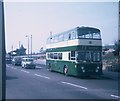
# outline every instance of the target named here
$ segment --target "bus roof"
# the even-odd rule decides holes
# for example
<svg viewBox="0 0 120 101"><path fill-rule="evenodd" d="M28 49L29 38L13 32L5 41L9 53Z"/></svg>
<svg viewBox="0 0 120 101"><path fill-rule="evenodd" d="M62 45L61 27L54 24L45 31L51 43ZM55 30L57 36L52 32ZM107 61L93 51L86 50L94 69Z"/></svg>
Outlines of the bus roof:
<svg viewBox="0 0 120 101"><path fill-rule="evenodd" d="M96 28L90 27L78 27L78 31L79 35L84 35L89 33L87 33L85 32L94 33L100 32L100 30Z"/></svg>

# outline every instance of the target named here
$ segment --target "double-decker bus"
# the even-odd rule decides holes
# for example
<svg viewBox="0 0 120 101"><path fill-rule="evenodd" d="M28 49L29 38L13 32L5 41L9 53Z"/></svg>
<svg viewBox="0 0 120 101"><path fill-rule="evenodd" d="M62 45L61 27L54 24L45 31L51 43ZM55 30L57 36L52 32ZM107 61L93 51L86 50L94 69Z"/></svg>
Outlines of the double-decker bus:
<svg viewBox="0 0 120 101"><path fill-rule="evenodd" d="M58 72L63 73L66 75L81 76L98 75L102 75L102 42L100 30L96 28L90 27L77 27L72 29L58 34L52 35L47 39L46 52L46 63L47 67L50 71L54 71Z"/></svg>

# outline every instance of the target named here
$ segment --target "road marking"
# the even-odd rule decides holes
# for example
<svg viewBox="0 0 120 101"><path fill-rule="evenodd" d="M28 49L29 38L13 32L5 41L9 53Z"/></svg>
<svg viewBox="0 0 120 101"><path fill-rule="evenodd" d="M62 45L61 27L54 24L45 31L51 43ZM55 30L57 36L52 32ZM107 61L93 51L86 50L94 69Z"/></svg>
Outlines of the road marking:
<svg viewBox="0 0 120 101"><path fill-rule="evenodd" d="M111 94L111 97L120 98L120 96L115 95Z"/></svg>
<svg viewBox="0 0 120 101"><path fill-rule="evenodd" d="M40 69L44 67L36 66L36 68L40 68Z"/></svg>
<svg viewBox="0 0 120 101"><path fill-rule="evenodd" d="M76 87L86 89L88 88L81 86L74 84L68 82L64 82L62 81L61 83L70 85Z"/></svg>
<svg viewBox="0 0 120 101"><path fill-rule="evenodd" d="M20 71L27 73L31 73L30 72L23 70Z"/></svg>
<svg viewBox="0 0 120 101"><path fill-rule="evenodd" d="M33 74L36 76L48 79L50 79L50 77L44 76L37 74Z"/></svg>
<svg viewBox="0 0 120 101"><path fill-rule="evenodd" d="M10 68L15 69L16 69L18 68L12 67Z"/></svg>

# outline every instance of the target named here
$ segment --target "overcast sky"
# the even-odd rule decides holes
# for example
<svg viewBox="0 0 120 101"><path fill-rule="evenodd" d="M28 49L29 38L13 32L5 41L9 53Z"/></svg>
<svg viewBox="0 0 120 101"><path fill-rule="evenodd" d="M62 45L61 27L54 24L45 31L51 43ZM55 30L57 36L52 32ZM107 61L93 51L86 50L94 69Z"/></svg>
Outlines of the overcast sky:
<svg viewBox="0 0 120 101"><path fill-rule="evenodd" d="M43 47L45 48L46 42L47 37L49 36L51 31L54 35L55 34L74 28L78 26L84 26L95 27L101 30L102 37L102 41L104 45L109 44L114 44L114 41L117 40L118 34L118 2L5 2L5 24L6 44L6 50L7 52L11 51L11 47L13 46L13 49L19 48L19 42L24 45L25 48L29 47L28 46L28 41L27 37L24 36L28 35L31 36L32 34L33 44L33 52L39 52L40 48Z"/></svg>

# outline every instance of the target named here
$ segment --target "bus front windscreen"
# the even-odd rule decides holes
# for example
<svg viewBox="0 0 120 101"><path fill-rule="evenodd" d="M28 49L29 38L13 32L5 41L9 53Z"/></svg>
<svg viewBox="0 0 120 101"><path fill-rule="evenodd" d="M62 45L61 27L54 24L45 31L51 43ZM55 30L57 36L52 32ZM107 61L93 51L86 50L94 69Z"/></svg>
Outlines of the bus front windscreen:
<svg viewBox="0 0 120 101"><path fill-rule="evenodd" d="M101 53L99 52L76 52L76 56L77 62L100 62L101 60Z"/></svg>

